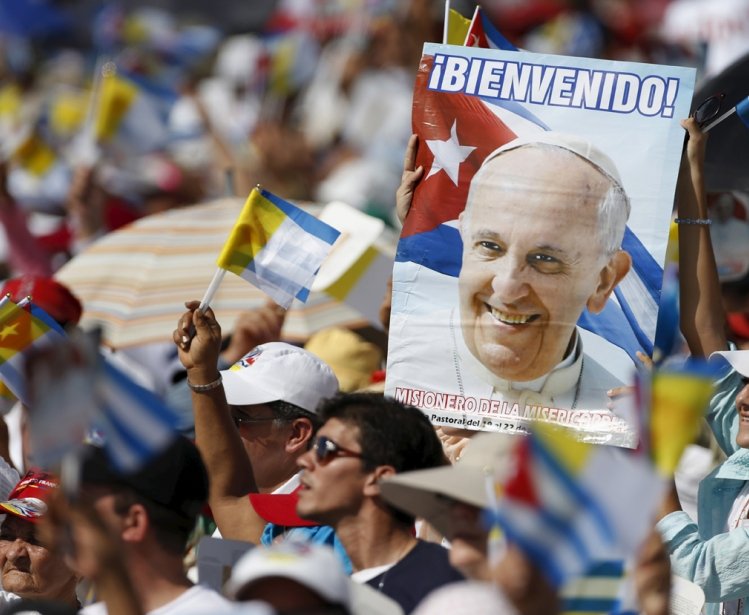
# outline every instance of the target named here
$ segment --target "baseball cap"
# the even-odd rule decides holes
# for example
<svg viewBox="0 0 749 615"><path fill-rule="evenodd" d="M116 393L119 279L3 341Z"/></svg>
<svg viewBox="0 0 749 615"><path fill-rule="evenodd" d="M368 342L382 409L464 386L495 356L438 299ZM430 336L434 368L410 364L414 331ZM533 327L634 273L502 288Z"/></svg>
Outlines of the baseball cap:
<svg viewBox="0 0 749 615"><path fill-rule="evenodd" d="M381 367L382 359L382 351L374 344L365 340L359 335L351 330L340 327L328 327L312 335L305 345L305 349L322 359L329 365L337 378L340 385L340 390L344 392L351 392L367 386L371 383L372 374Z"/></svg>
<svg viewBox="0 0 749 615"><path fill-rule="evenodd" d="M510 470L511 452L517 441L518 436L499 433L482 433L473 437L455 465L400 473L381 482L381 495L390 504L416 517L423 517L450 541L452 532L449 513L451 503L443 496L481 508L489 506L486 482L486 476L500 478Z"/></svg>
<svg viewBox="0 0 749 615"><path fill-rule="evenodd" d="M713 352L710 356L711 360L714 356L719 356L729 363L734 370L745 377L749 377L749 350L733 350L729 351L721 351Z"/></svg>
<svg viewBox="0 0 749 615"><path fill-rule="evenodd" d="M749 313L745 312L731 312L726 315L727 322L732 333L737 336L743 339L749 339Z"/></svg>
<svg viewBox="0 0 749 615"><path fill-rule="evenodd" d="M26 275L6 280L0 290L0 295L4 296L10 294L12 300L17 302L28 296L32 297L33 303L40 307L62 326L78 324L82 313L82 305L66 286L51 278L39 276Z"/></svg>
<svg viewBox="0 0 749 615"><path fill-rule="evenodd" d="M301 348L282 342L270 342L256 347L228 369L221 371L227 402L231 405L247 405L264 404L275 401L283 401L314 413L321 400L331 397L338 391L338 382L331 368L315 355Z"/></svg>
<svg viewBox="0 0 749 615"><path fill-rule="evenodd" d="M1 512L5 512L31 522L35 522L47 512L47 506L46 502L52 493L58 486L58 478L51 474L32 469L18 482L9 495L7 500L0 503Z"/></svg>
<svg viewBox="0 0 749 615"><path fill-rule="evenodd" d="M225 588L226 594L233 598L244 587L267 577L281 577L295 581L314 592L330 603L350 607L350 593L346 574L340 561L330 548L313 543L290 540L272 546L255 548L246 553L235 565Z"/></svg>
<svg viewBox="0 0 749 615"><path fill-rule="evenodd" d="M172 511L191 524L207 500L209 484L206 470L199 452L195 445L186 438L178 436L166 449L157 455L136 472L125 474L118 472L111 464L103 449L93 445L86 445L84 454L81 475L82 484L113 486L118 485L128 487L138 494Z"/></svg>
<svg viewBox="0 0 749 615"><path fill-rule="evenodd" d="M298 501L298 494L299 486L290 493L253 493L249 494L250 501L256 513L267 522L286 527L308 527L320 525L319 523L312 521L303 519L297 515L296 508Z"/></svg>

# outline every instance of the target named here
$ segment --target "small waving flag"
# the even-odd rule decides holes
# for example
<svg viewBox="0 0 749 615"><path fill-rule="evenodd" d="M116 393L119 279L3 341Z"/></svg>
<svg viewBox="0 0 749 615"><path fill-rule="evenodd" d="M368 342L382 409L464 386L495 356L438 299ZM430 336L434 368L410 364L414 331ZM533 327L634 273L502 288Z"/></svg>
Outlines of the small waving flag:
<svg viewBox="0 0 749 615"><path fill-rule="evenodd" d="M465 37L465 46L495 49L499 49L511 51L517 51L517 47L508 41L491 22L479 6L477 6Z"/></svg>
<svg viewBox="0 0 749 615"><path fill-rule="evenodd" d="M307 299L311 286L320 267L340 232L302 210L265 190L255 188L251 192L217 261L218 267L236 274L259 288L284 308L288 308L295 297L303 302Z"/></svg>
<svg viewBox="0 0 749 615"><path fill-rule="evenodd" d="M31 350L59 342L64 339L65 334L55 321L39 307L32 305L30 311L5 297L0 303L0 377L11 392L24 404L29 404L25 371L25 360Z"/></svg>
<svg viewBox="0 0 749 615"><path fill-rule="evenodd" d="M714 365L702 360L690 359L682 365L668 365L649 372L644 370L638 371L636 379L636 394L641 434L639 451L650 457L657 470L665 477L672 476L687 445L694 441L714 389L714 381L718 374Z"/></svg>
<svg viewBox="0 0 749 615"><path fill-rule="evenodd" d="M149 460L168 446L176 436L179 423L179 415L160 400L156 395L137 384L110 363L102 359L101 372L97 381L97 395L100 406L100 415L95 421L95 432L99 438L103 439L103 445L106 453L115 468L124 473L136 471Z"/></svg>
<svg viewBox="0 0 749 615"><path fill-rule="evenodd" d="M666 487L665 481L656 473L647 457L621 448L583 443L561 429L540 425L529 437L520 441L515 451L515 472L505 483L496 515L508 538L520 546L555 586L582 575L597 561L622 560L634 555L651 528L656 511Z"/></svg>
<svg viewBox="0 0 749 615"><path fill-rule="evenodd" d="M120 147L129 152L146 153L163 147L167 144L169 137L167 122L169 111L177 96L171 91L118 71L112 64L105 66L97 102L97 110L94 128L95 139L100 144Z"/></svg>
<svg viewBox="0 0 749 615"><path fill-rule="evenodd" d="M463 45L467 35L471 21L452 8L450 8L448 2L446 33L445 43L455 45Z"/></svg>
<svg viewBox="0 0 749 615"><path fill-rule="evenodd" d="M35 177L40 178L46 175L56 163L58 159L54 151L42 138L37 131L30 131L18 145L12 155L13 161Z"/></svg>

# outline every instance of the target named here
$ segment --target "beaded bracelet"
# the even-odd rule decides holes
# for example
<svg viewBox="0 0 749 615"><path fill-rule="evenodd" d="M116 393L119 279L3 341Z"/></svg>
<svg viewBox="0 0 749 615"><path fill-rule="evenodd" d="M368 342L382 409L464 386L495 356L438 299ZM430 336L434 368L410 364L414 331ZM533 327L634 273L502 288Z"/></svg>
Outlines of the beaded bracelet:
<svg viewBox="0 0 749 615"><path fill-rule="evenodd" d="M675 221L677 224L698 225L708 225L712 224L712 220L708 218L676 218Z"/></svg>
<svg viewBox="0 0 749 615"><path fill-rule="evenodd" d="M222 377L220 373L218 378L210 383L198 385L190 383L189 378L187 381L188 386L192 391L200 393L210 391L219 387L222 383Z"/></svg>

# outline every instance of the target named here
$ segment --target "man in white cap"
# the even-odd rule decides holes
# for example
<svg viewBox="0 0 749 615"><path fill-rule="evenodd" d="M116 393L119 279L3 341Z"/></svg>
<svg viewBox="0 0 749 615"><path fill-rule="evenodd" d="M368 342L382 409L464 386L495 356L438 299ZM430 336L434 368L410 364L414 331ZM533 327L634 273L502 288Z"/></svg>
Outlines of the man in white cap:
<svg viewBox="0 0 749 615"><path fill-rule="evenodd" d="M711 239L704 179L705 137L694 118L681 122L690 134L677 190L679 232L680 306L681 328L693 357L719 357L730 366L717 381L706 417L718 443L728 458L700 482L698 497L698 525L682 510L675 489L665 509L668 513L657 525L670 556L673 572L699 585L705 593L705 615L741 615L749 612L749 580L744 564L749 558L749 385L749 351L725 350L729 347L725 332L725 313L721 299L720 286Z"/></svg>
<svg viewBox="0 0 749 615"><path fill-rule="evenodd" d="M607 410L607 390L626 384L633 363L622 349L576 326L584 308L595 315L604 309L611 294L631 268L631 256L621 248L631 205L613 161L589 142L570 135L548 132L529 139L515 139L492 152L472 179L466 205L458 221L463 247L456 308L417 320L393 315L390 331L402 340L388 354L389 369L401 362L421 366L418 372L401 370L389 387L412 388L458 396L464 400L480 398L519 404L517 430L521 431L529 408L555 408L553 419L583 429L588 423L584 410ZM636 445L622 420L606 415L606 431L622 433L615 444ZM407 156L404 185L419 178L410 174ZM423 406L417 399L401 400ZM558 409L577 411L559 413Z"/></svg>
<svg viewBox="0 0 749 615"><path fill-rule="evenodd" d="M203 456L211 481L209 503L222 537L269 544L282 537L294 537L326 543L335 548L348 566L345 554L332 529L299 519L295 514L296 492L299 486L297 459L307 451L318 424L316 410L320 401L338 393L338 383L330 367L307 351L286 343L272 342L257 346L228 369L219 372L217 366L221 340L220 327L209 310L205 316L196 312L197 302L189 302L174 334L181 360L187 371L187 382L191 390L195 422L196 442ZM189 331L194 319L200 319L196 337L190 341ZM267 523L265 518L283 519L283 523Z"/></svg>

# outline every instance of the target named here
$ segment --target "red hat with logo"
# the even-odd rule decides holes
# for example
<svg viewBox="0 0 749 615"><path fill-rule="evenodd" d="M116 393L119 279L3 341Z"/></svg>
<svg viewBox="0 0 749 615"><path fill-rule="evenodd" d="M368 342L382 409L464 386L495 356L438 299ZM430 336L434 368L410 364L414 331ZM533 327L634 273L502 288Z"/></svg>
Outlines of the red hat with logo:
<svg viewBox="0 0 749 615"><path fill-rule="evenodd" d="M74 325L78 323L82 313L82 304L71 292L67 287L51 278L38 276L25 275L5 281L0 292L0 296L10 295L12 300L17 302L28 296L32 297L32 302L46 312L63 327L69 324Z"/></svg>
<svg viewBox="0 0 749 615"><path fill-rule="evenodd" d="M30 470L19 482L10 493L7 500L0 503L0 512L7 513L31 522L35 522L47 512L47 501L52 493L58 486L58 479L54 475L37 470Z"/></svg>

